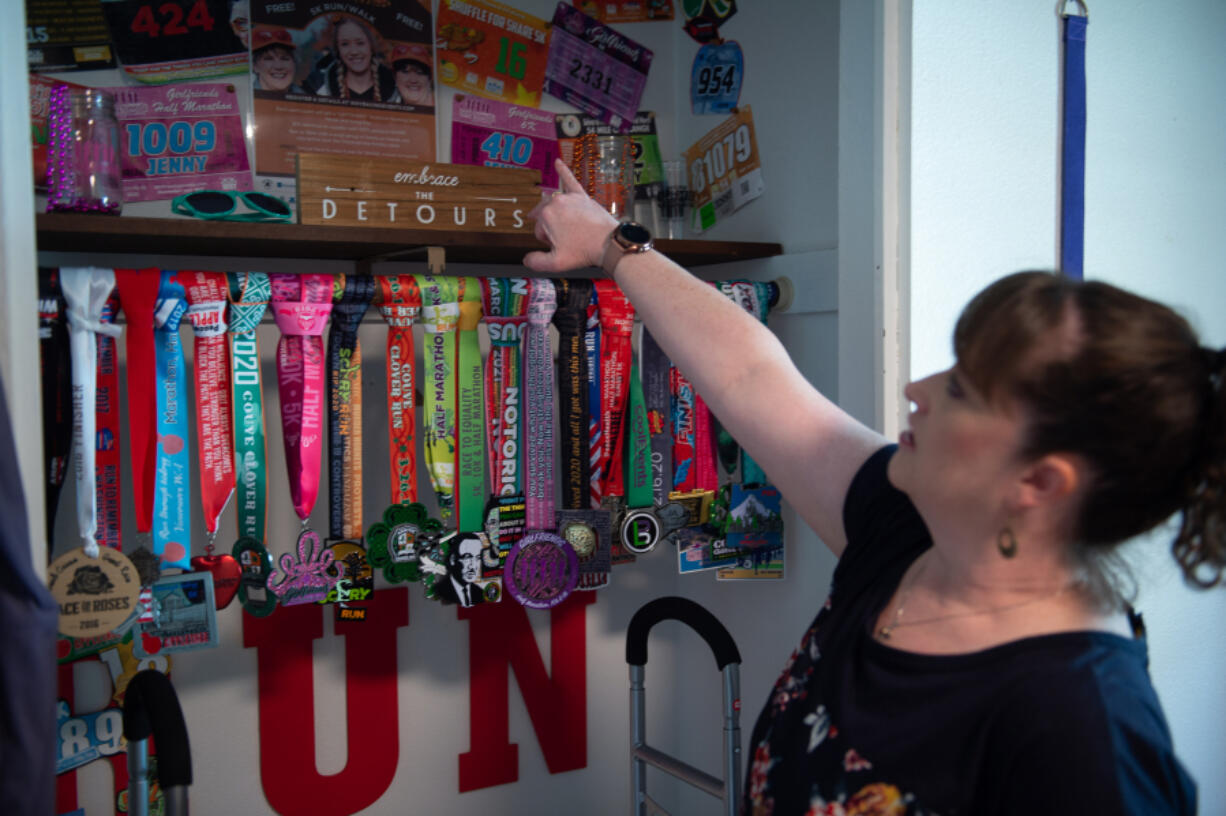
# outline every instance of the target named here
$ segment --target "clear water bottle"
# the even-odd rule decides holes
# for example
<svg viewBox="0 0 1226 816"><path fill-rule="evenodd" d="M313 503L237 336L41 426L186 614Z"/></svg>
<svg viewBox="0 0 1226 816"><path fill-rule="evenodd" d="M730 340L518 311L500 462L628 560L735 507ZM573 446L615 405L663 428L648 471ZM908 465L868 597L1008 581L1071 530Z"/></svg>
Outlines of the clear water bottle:
<svg viewBox="0 0 1226 816"><path fill-rule="evenodd" d="M99 212L119 215L122 208L122 168L120 156L120 130L115 116L114 97L101 89L81 88L58 85L52 90L49 113L47 212Z"/></svg>

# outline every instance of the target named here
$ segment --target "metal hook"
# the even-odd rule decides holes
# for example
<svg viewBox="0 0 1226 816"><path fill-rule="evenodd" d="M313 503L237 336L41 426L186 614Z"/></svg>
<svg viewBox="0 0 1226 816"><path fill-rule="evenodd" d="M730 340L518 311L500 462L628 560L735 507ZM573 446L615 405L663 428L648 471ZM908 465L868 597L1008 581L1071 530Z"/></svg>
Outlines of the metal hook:
<svg viewBox="0 0 1226 816"><path fill-rule="evenodd" d="M1062 0L1060 16L1063 17L1076 16L1080 16L1084 17L1088 20L1089 15L1088 6L1083 0ZM1080 14L1070 13L1068 7L1073 2L1080 10Z"/></svg>

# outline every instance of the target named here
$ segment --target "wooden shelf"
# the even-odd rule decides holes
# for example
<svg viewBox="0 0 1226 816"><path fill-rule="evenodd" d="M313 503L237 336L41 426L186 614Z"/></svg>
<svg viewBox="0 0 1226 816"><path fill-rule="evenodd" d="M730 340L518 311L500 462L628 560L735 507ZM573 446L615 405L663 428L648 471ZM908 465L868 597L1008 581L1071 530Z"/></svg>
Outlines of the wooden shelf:
<svg viewBox="0 0 1226 816"><path fill-rule="evenodd" d="M38 250L47 251L156 255L246 257L364 261L424 246L444 246L448 263L521 264L525 252L544 247L531 235L359 227L312 226L295 224L207 221L188 218L151 218L52 213L36 215ZM735 242L687 239L656 241L657 249L686 267L782 255L779 243Z"/></svg>

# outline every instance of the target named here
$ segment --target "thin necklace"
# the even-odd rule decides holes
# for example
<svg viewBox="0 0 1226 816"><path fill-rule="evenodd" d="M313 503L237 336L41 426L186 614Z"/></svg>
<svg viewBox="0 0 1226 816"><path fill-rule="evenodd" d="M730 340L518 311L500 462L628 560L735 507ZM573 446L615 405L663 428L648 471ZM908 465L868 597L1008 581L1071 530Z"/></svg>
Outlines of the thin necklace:
<svg viewBox="0 0 1226 816"><path fill-rule="evenodd" d="M892 620L878 629L875 635L882 640L889 640L893 631L901 627L923 625L948 620L1001 612L1029 605L1057 597L1068 589L1073 583L1065 584L1053 591L1015 603L964 612L952 613L917 620L903 621L904 608L915 585L918 581L927 565L925 562L914 576L910 585L903 593Z"/></svg>

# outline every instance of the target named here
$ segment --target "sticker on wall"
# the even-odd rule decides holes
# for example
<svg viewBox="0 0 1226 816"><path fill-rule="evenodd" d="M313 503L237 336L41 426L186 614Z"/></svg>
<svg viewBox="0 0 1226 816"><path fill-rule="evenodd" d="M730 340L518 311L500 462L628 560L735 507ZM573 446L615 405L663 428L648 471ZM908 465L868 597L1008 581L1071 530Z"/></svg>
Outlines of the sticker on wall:
<svg viewBox="0 0 1226 816"><path fill-rule="evenodd" d="M494 0L443 0L439 7L436 37L440 82L463 92L522 106L536 106L540 104L547 54L547 22Z"/></svg>
<svg viewBox="0 0 1226 816"><path fill-rule="evenodd" d="M717 44L713 43L702 46L696 54L691 71L690 93L693 113L697 115L708 114L727 114L736 108L741 89L744 69L743 53L739 44L734 41L726 41Z"/></svg>
<svg viewBox="0 0 1226 816"><path fill-rule="evenodd" d="M630 129L645 87L653 56L653 51L560 1L554 16L544 83L545 92L611 125L623 134Z"/></svg>
<svg viewBox="0 0 1226 816"><path fill-rule="evenodd" d="M719 124L684 152L693 198L691 227L698 232L703 232L764 193L764 186L754 132L751 108L747 105Z"/></svg>
<svg viewBox="0 0 1226 816"><path fill-rule="evenodd" d="M691 38L700 43L718 42L720 38L719 27L728 21L737 11L736 0L682 0L686 22L683 27L686 32Z"/></svg>

